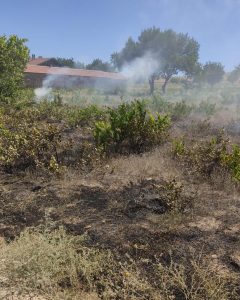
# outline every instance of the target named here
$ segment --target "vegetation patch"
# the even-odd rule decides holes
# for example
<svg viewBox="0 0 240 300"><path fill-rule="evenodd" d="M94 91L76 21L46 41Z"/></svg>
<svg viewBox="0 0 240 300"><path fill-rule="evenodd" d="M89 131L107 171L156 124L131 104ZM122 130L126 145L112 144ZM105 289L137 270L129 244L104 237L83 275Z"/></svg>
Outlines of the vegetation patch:
<svg viewBox="0 0 240 300"><path fill-rule="evenodd" d="M157 261L133 260L128 254L123 261L118 259L109 250L100 250L86 246L86 236L71 236L62 228L51 231L46 228L42 229L28 229L22 232L19 238L12 242L1 245L0 253L1 265L0 269L5 278L5 282L12 291L17 291L19 295L34 293L52 299L81 299L88 293L95 294L100 299L148 299L155 300L159 299L168 300L172 299L195 300L205 299L212 300L218 300L237 299L235 293L234 286L229 286L228 279L215 274L209 268L198 261L192 260L188 269L181 263L176 263L172 260L168 264ZM149 269L149 276L145 275L143 268Z"/></svg>
<svg viewBox="0 0 240 300"><path fill-rule="evenodd" d="M163 142L167 135L167 130L171 124L168 115L162 116L158 114L155 118L146 108L144 101L133 101L135 102L121 104L115 109L109 110L109 119L105 121L96 122L94 134L95 139L98 145L103 147L104 151L108 153L112 152L133 152L138 153L143 151Z"/></svg>

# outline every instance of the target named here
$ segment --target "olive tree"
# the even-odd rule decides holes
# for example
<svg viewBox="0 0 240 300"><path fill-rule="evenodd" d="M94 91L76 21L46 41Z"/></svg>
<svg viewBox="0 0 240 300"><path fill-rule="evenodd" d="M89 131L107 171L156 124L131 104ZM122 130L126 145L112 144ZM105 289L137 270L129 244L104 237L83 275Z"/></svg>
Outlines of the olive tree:
<svg viewBox="0 0 240 300"><path fill-rule="evenodd" d="M111 60L114 66L119 70L125 65L130 63L137 58L143 57L147 54L156 62L152 72L149 76L150 93L153 93L155 80L161 76L164 80L162 87L162 91L165 93L167 84L173 75L177 75L180 72L188 76L195 72L196 65L199 57L199 44L194 39L183 33L177 33L172 30L161 31L159 28L154 27L142 31L136 42L131 38L128 39L124 47L120 52L112 53Z"/></svg>
<svg viewBox="0 0 240 300"><path fill-rule="evenodd" d="M202 71L202 80L207 83L213 86L214 85L221 81L222 81L223 77L225 73L224 71L224 67L221 63L217 62L208 62L203 66Z"/></svg>

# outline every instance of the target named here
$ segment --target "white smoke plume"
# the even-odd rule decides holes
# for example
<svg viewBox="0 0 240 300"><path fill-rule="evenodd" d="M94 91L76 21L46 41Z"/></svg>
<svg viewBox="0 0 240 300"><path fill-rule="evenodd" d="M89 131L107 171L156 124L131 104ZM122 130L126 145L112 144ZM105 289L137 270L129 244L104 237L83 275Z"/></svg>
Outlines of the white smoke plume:
<svg viewBox="0 0 240 300"><path fill-rule="evenodd" d="M54 74L49 75L43 80L42 87L38 88L37 87L34 91L36 100L39 101L43 98L49 100L47 101L52 101L54 97L52 91L53 91L53 87L62 87L69 88L73 87L76 80L78 80L74 77L72 77L60 76L69 73L69 68L61 68L61 70L60 70Z"/></svg>
<svg viewBox="0 0 240 300"><path fill-rule="evenodd" d="M144 56L137 58L130 63L124 65L121 71L122 74L127 77L130 81L134 83L148 79L150 76L158 70L160 65L160 61L157 61L151 53L146 53Z"/></svg>
<svg viewBox="0 0 240 300"><path fill-rule="evenodd" d="M43 80L42 87L38 88L37 87L34 91L36 100L38 101L42 99L43 98L50 100L48 101L52 100L52 90L51 86L55 79L56 75L49 75Z"/></svg>

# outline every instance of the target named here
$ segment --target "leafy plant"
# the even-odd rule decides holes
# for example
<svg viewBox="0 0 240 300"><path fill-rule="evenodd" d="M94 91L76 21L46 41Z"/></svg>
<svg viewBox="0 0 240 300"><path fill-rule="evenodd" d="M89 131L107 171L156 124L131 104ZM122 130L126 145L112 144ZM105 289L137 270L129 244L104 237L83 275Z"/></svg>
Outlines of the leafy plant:
<svg viewBox="0 0 240 300"><path fill-rule="evenodd" d="M179 157L183 155L185 152L185 143L183 139L175 139L174 141L173 139L172 146L172 151L175 157Z"/></svg>
<svg viewBox="0 0 240 300"><path fill-rule="evenodd" d="M57 156L57 146L60 141L60 132L56 126L49 124L32 124L27 122L27 120L10 118L2 117L0 128L0 164L10 170L13 168L40 167L48 166L50 160Z"/></svg>
<svg viewBox="0 0 240 300"><path fill-rule="evenodd" d="M109 119L105 121L96 122L94 134L97 144L103 146L104 150L107 151L112 150L116 152L120 152L124 149L131 152L140 152L147 148L162 142L167 133L167 130L170 124L169 116L162 116L158 114L155 119L152 114L147 111L145 103L140 101L133 101L135 102L122 104L116 109L109 109Z"/></svg>
<svg viewBox="0 0 240 300"><path fill-rule="evenodd" d="M187 165L192 167L193 171L201 174L205 176L210 176L216 167L224 167L222 163L223 159L221 158L226 155L229 141L223 138L224 137L220 135L213 138L209 141L200 142L196 142L190 146L187 147L184 140L176 141L173 142L173 148L172 150L175 157L182 158L187 164Z"/></svg>
<svg viewBox="0 0 240 300"><path fill-rule="evenodd" d="M223 165L227 166L230 170L234 179L240 181L240 147L237 145L233 145L232 147L232 151L229 153L226 152L222 153L221 158Z"/></svg>
<svg viewBox="0 0 240 300"><path fill-rule="evenodd" d="M23 88L24 70L28 61L29 57L29 50L25 44L27 40L26 39L22 39L15 35L12 35L7 38L4 34L3 36L0 36L0 71L0 101L3 103L12 103L16 101L18 97L20 92Z"/></svg>
<svg viewBox="0 0 240 300"><path fill-rule="evenodd" d="M208 101L202 101L201 103L200 101L199 108L198 106L197 111L201 113L205 113L208 117L214 114L216 110L216 105L215 103L211 103Z"/></svg>
<svg viewBox="0 0 240 300"><path fill-rule="evenodd" d="M196 106L187 104L184 100L173 103L165 100L165 99L158 96L153 96L153 109L158 111L159 112L169 114L173 120L179 120L189 115L195 108L195 107Z"/></svg>

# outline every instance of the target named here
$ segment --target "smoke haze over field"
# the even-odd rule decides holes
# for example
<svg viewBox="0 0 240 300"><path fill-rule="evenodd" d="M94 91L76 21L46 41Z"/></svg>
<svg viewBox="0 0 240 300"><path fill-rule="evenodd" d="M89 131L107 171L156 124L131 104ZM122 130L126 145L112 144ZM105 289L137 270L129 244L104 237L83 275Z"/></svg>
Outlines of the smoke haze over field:
<svg viewBox="0 0 240 300"><path fill-rule="evenodd" d="M126 63L121 70L121 73L125 76L132 82L134 83L139 81L148 79L150 75L157 71L159 67L160 63L160 62L155 59L151 53L147 53L143 56L135 59L130 63Z"/></svg>
<svg viewBox="0 0 240 300"><path fill-rule="evenodd" d="M36 98L37 101L41 100L41 98L47 98L49 101L52 100L52 94L51 96L52 88L56 86L61 87L62 84L65 88L69 88L73 87L74 83L76 82L76 78L72 77L63 78L61 75L65 73L67 74L69 70L69 68L64 67L66 68L61 68L61 74L53 74L46 76L47 77L43 80L42 87L38 88L37 87L34 91Z"/></svg>

